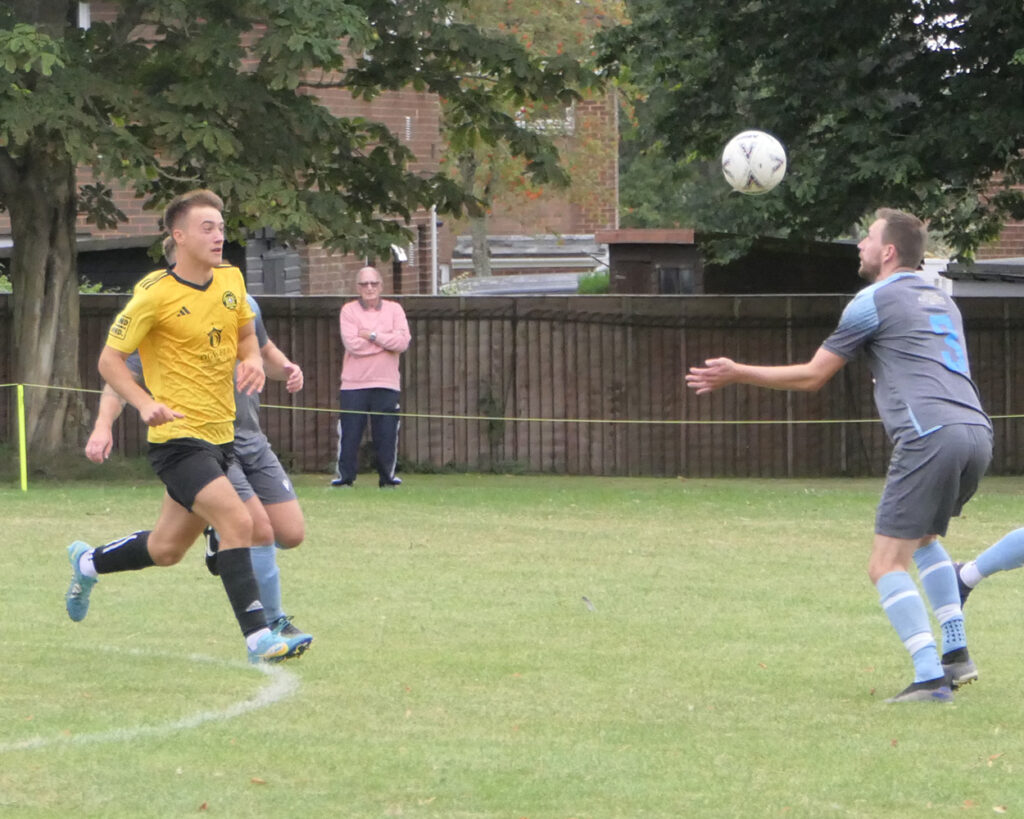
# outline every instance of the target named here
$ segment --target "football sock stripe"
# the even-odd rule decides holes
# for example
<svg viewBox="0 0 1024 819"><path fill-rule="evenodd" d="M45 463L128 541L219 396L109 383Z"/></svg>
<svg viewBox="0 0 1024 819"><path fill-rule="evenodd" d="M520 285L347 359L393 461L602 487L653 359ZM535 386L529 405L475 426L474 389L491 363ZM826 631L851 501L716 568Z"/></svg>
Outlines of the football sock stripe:
<svg viewBox="0 0 1024 819"><path fill-rule="evenodd" d="M967 646L964 622L955 570L947 552L937 539L929 544L916 550L914 554L914 560L919 572L922 586L927 596L932 609L942 629L942 652L947 653Z"/></svg>
<svg viewBox="0 0 1024 819"><path fill-rule="evenodd" d="M925 605L910 575L902 570L884 574L876 584L883 609L914 662L915 682L934 679L944 675Z"/></svg>

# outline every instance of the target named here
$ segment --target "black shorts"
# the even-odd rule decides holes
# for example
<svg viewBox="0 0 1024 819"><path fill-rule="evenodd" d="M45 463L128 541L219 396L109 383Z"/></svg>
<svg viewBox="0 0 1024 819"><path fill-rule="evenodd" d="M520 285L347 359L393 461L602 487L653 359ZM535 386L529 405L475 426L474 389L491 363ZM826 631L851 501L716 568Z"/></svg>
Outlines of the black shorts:
<svg viewBox="0 0 1024 819"><path fill-rule="evenodd" d="M170 497L191 512L196 495L207 485L217 478L227 475L228 466L234 458L233 442L218 445L196 438L181 438L162 443L150 443L148 451L148 458L154 470L165 486Z"/></svg>

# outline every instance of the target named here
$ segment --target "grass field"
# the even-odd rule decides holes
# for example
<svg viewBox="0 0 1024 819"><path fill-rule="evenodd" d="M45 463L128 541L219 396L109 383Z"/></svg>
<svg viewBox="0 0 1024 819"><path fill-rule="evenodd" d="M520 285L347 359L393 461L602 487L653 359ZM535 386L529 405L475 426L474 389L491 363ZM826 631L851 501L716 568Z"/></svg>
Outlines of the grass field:
<svg viewBox="0 0 1024 819"><path fill-rule="evenodd" d="M882 703L911 680L910 661L881 613L865 570L878 481L711 481L412 475L397 492L379 492L368 475L353 491L331 490L321 475L297 479L309 529L303 548L280 556L286 607L316 641L303 659L271 669L251 668L219 582L206 574L198 545L178 567L105 577L95 588L89 618L76 625L63 612L67 542L79 537L95 544L153 523L162 490L153 482L36 483L24 495L12 484L0 488L4 540L0 587L6 630L0 642L0 816L53 817L559 817L951 817L1024 814L1024 733L1020 729L1023 576L1008 574L988 579L968 603L967 633L982 676L949 706ZM990 478L946 540L954 557L965 558L1024 521L1024 481Z"/></svg>

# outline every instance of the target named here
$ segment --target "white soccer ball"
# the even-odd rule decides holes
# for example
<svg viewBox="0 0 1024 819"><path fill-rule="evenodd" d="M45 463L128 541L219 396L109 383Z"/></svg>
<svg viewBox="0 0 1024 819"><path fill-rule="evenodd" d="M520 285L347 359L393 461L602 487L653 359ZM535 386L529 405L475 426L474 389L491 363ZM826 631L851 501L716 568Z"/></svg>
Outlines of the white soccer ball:
<svg viewBox="0 0 1024 819"><path fill-rule="evenodd" d="M787 166L786 154L782 145L776 138L765 132L756 130L748 130L738 134L729 141L722 154L722 168L724 176L732 188L744 194L752 195L763 194L773 189L784 177Z"/></svg>

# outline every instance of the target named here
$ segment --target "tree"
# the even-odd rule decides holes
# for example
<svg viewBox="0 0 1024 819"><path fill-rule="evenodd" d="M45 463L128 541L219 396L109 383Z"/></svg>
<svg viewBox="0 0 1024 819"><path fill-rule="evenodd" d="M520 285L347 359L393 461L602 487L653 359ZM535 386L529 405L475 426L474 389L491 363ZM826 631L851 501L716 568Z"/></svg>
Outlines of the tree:
<svg viewBox="0 0 1024 819"><path fill-rule="evenodd" d="M760 234L829 239L846 234L864 214L881 205L903 207L931 220L931 226L962 258L970 258L979 244L994 237L1007 218L1024 218L1024 194L1013 186L1024 182L1024 64L1014 56L1024 39L1024 7L1016 0L819 0L815 2L743 0L627 0L631 24L609 32L601 44L603 65L624 75L644 92L636 114L643 142L678 163L716 162L725 143L734 133L753 127L774 133L787 147L790 169L784 183L768 196L750 197L730 193L723 181L698 173L685 201L699 228L751 236Z"/></svg>
<svg viewBox="0 0 1024 819"><path fill-rule="evenodd" d="M488 235L488 205L500 200L504 207L513 207L517 201L530 206L543 194L544 182L563 189L571 184L585 197L589 176L601 165L594 157L598 141L586 134L574 133L572 139L566 139L566 105L550 100L511 101L505 112L520 124L524 139L534 139L539 135L554 138L561 152L562 172L543 181L525 172L522 154L511 149L513 145L496 144L484 134L464 133L459 128L463 114L446 99L442 103L445 134L450 150L447 159L448 171L465 193L485 203L485 207L472 209L469 216L474 271L482 277L490 274ZM594 38L599 30L622 20L621 0L470 0L461 8L460 15L497 36L506 36L542 61L570 59L592 69L581 73L575 90L581 95L603 93L603 78L593 70ZM464 86L473 87L480 81L474 74L463 77Z"/></svg>
<svg viewBox="0 0 1024 819"><path fill-rule="evenodd" d="M340 87L365 98L408 86L442 95L459 118L454 133L510 146L526 163L525 171L539 181L560 177L555 146L540 134L524 135L506 109L534 98L571 104L580 83L580 65L570 58L538 60L516 41L455 20L451 0L119 0L113 22L77 28L75 0L14 0L0 7L0 203L9 212L13 241L10 273L13 289L15 380L29 385L78 386L78 306L74 222L79 211L106 228L124 217L112 203L108 183L119 179L156 209L181 191L200 186L214 188L226 200L229 234L242 239L247 228L270 227L284 238L318 242L334 249L379 255L409 235L403 225L415 210L436 205L440 213L457 213L476 202L445 175L412 172L410 151L383 124L332 115L316 98L322 89ZM31 446L51 452L84 423L82 403L71 390L29 391L27 413ZM77 167L90 165L98 183L77 189ZM480 81L466 88L460 78L470 70Z"/></svg>
<svg viewBox="0 0 1024 819"><path fill-rule="evenodd" d="M720 172L709 163L678 162L666 156L661 143L648 144L637 123L626 116L620 116L619 190L620 224L622 228L662 228L691 227L696 223L696 213L691 204L695 191L700 191L702 183L718 184Z"/></svg>

